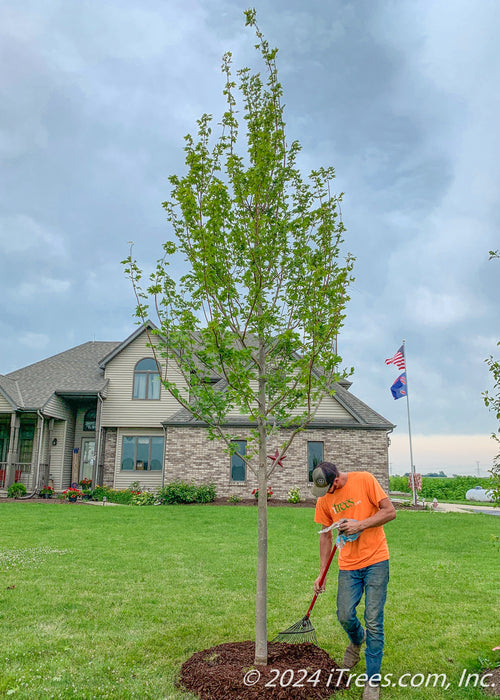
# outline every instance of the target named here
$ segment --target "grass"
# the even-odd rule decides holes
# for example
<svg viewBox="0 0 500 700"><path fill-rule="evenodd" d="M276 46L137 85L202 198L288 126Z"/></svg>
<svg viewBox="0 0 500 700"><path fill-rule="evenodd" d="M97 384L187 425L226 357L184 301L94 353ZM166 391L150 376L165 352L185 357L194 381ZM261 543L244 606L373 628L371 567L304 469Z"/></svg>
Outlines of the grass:
<svg viewBox="0 0 500 700"><path fill-rule="evenodd" d="M29 698L167 698L188 700L194 697L176 688L175 683L181 663L197 651L225 642L253 639L257 511L255 507L182 506L134 508L52 504L0 503L0 640L0 697ZM483 698L479 688L457 688L462 671L479 672L482 659L496 660L491 648L499 644L499 549L500 518L488 515L399 511L397 519L385 527L391 552L391 579L386 610L386 649L382 673L392 673L395 680L404 674L446 673L451 688L385 688L383 698ZM318 537L312 509L274 508L269 510L268 628L270 638L304 615L312 597L312 584L318 572ZM335 619L335 576L330 574L326 594L320 598L312 614L320 645L340 663L347 640ZM359 687L336 696L345 700L361 697ZM364 660L356 670L364 672Z"/></svg>

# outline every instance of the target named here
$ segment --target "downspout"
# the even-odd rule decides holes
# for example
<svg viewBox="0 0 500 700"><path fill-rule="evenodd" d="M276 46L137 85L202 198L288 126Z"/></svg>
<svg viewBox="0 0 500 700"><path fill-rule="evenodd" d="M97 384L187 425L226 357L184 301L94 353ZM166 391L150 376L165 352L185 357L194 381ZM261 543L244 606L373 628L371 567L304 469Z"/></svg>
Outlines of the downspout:
<svg viewBox="0 0 500 700"><path fill-rule="evenodd" d="M102 407L103 399L100 392L98 390L97 396L99 404L98 416L99 418L99 429L96 437L97 437L96 461L95 478L94 489L97 485L98 478L100 465L101 447L102 439L101 441L102 431L101 421L102 411Z"/></svg>
<svg viewBox="0 0 500 700"><path fill-rule="evenodd" d="M165 459L167 440L167 434L166 427L163 423L162 426L164 434L164 447L162 459L162 469L161 486L162 490L164 488L165 476Z"/></svg>

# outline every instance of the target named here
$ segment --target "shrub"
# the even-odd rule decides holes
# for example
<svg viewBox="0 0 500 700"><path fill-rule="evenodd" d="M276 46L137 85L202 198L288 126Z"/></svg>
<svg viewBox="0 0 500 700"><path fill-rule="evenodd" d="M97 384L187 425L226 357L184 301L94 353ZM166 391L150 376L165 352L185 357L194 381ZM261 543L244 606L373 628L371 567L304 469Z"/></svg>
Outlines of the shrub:
<svg viewBox="0 0 500 700"><path fill-rule="evenodd" d="M185 482L178 481L174 481L161 488L159 492L160 499L163 504L192 503L196 502L197 488L194 484L189 484Z"/></svg>
<svg viewBox="0 0 500 700"><path fill-rule="evenodd" d="M196 502L200 503L204 503L213 502L216 497L216 492L214 484L210 483L212 484L206 485L200 485L197 490L197 495Z"/></svg>
<svg viewBox="0 0 500 700"><path fill-rule="evenodd" d="M107 501L124 505L130 505L136 493L129 490L122 490L108 489L106 495Z"/></svg>
<svg viewBox="0 0 500 700"><path fill-rule="evenodd" d="M215 500L216 494L214 484L198 486L180 481L175 481L166 485L162 488L158 490L158 497L161 503L164 504L201 503L206 503Z"/></svg>
<svg viewBox="0 0 500 700"><path fill-rule="evenodd" d="M407 493L411 492L408 483L408 477L404 476L390 476L389 482L391 491L394 491Z"/></svg>
<svg viewBox="0 0 500 700"><path fill-rule="evenodd" d="M14 498L16 499L26 495L27 490L25 485L19 482L15 482L8 488L7 495L10 498Z"/></svg>
<svg viewBox="0 0 500 700"><path fill-rule="evenodd" d="M132 505L143 506L154 505L159 502L158 495L152 492L146 491L138 492L131 494L131 499L130 501Z"/></svg>
<svg viewBox="0 0 500 700"><path fill-rule="evenodd" d="M104 496L108 497L107 496L109 491L108 487L98 485L92 490L91 495L92 500L101 501L102 501Z"/></svg>
<svg viewBox="0 0 500 700"><path fill-rule="evenodd" d="M488 479L471 476L459 476L451 478L431 477L423 477L422 482L422 490L417 494L427 500L436 498L438 500L465 500L465 495L468 490L478 486L488 489ZM390 489L394 491L399 491L407 493L412 492L408 485L408 477L404 476L392 476L390 479Z"/></svg>
<svg viewBox="0 0 500 700"><path fill-rule="evenodd" d="M287 501L290 503L298 503L301 501L301 497L299 488L295 485L293 488L288 491L288 496Z"/></svg>
<svg viewBox="0 0 500 700"><path fill-rule="evenodd" d="M500 462L492 467L489 471L490 475L487 484L485 488L489 489L494 502L498 505L500 505ZM499 456L495 457L498 461Z"/></svg>
<svg viewBox="0 0 500 700"><path fill-rule="evenodd" d="M234 504L239 503L242 501L242 498L237 495L233 495L228 498L228 503Z"/></svg>

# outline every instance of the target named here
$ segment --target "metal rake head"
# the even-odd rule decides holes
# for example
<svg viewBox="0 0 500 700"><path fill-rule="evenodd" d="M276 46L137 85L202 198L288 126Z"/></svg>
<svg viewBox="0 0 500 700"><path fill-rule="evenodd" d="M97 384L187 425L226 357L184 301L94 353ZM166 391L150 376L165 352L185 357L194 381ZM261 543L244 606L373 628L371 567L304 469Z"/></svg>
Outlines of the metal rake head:
<svg viewBox="0 0 500 700"><path fill-rule="evenodd" d="M271 642L300 643L308 642L318 646L318 642L316 636L315 629L312 624L308 615L306 615L299 621L277 635Z"/></svg>

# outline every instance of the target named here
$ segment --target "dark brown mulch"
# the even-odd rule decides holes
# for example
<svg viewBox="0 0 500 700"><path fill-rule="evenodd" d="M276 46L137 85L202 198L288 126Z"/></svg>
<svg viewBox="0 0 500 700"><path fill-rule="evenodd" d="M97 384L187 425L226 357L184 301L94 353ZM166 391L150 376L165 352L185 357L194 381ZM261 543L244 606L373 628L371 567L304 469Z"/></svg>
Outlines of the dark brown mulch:
<svg viewBox="0 0 500 700"><path fill-rule="evenodd" d="M487 675L487 678L484 679L485 686L484 691L487 695L491 696L500 697L500 667L490 669L486 669L483 675Z"/></svg>
<svg viewBox="0 0 500 700"><path fill-rule="evenodd" d="M50 499L36 498L36 497L24 499L23 498L19 499L7 498L0 498L0 504L5 502L6 503L18 502L25 503L56 503L72 505L84 503L82 500L77 500L75 504L70 504L66 499L59 499L57 496Z"/></svg>
<svg viewBox="0 0 500 700"><path fill-rule="evenodd" d="M182 665L179 684L198 696L203 700L257 700L261 698L276 700L323 700L335 692L345 688L344 674L338 672L339 667L327 653L310 643L296 644L287 644L278 642L268 643L268 665L255 667L254 663L255 643L250 641L222 644L196 653Z"/></svg>
<svg viewBox="0 0 500 700"><path fill-rule="evenodd" d="M392 501L393 504L396 510L425 510L425 507L418 503L415 507L413 504L407 505L409 504L404 504L396 501Z"/></svg>

